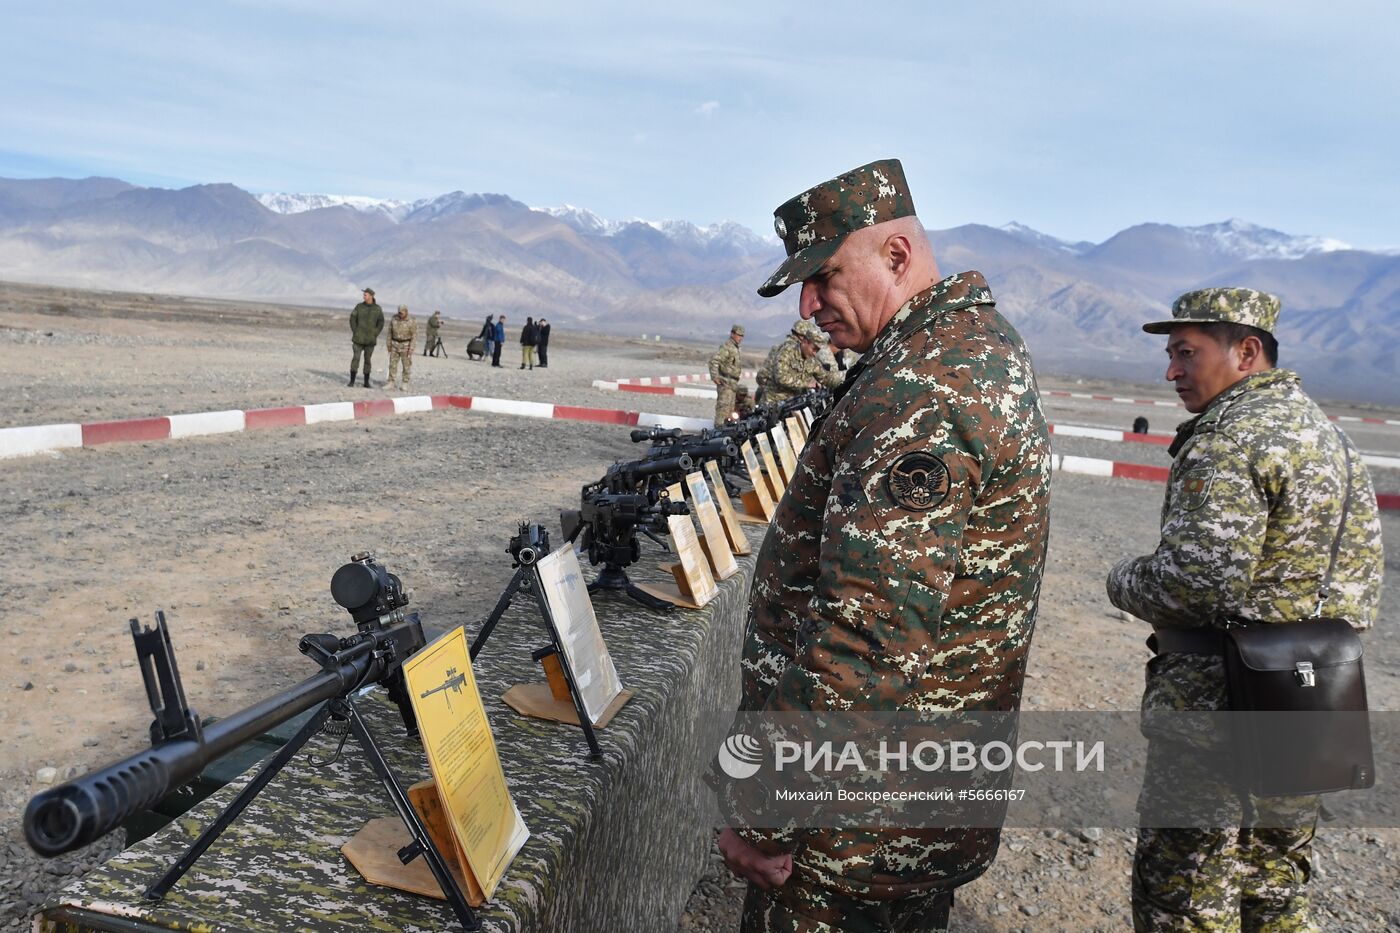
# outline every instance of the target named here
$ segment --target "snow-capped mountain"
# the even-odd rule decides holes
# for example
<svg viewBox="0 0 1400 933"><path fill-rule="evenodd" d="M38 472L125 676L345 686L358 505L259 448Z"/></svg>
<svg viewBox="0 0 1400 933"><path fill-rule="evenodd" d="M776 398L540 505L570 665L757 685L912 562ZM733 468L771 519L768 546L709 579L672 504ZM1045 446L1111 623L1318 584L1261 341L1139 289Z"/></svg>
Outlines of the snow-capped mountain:
<svg viewBox="0 0 1400 933"><path fill-rule="evenodd" d="M381 213L396 221L400 220L420 202L406 202L397 200L356 196L321 194L268 193L255 196L257 200L270 210L280 214L295 214L328 207L347 206L366 213Z"/></svg>
<svg viewBox="0 0 1400 933"><path fill-rule="evenodd" d="M1335 239L1313 236L1295 236L1236 219L1231 219L1224 222L1181 229L1204 247L1245 260L1272 259L1295 260L1309 255L1352 249L1349 244Z"/></svg>
<svg viewBox="0 0 1400 933"><path fill-rule="evenodd" d="M724 247L746 253L764 251L776 246L778 241L774 238L760 236L741 224L729 221L700 226L686 220L666 220L656 221L634 218L623 220L608 220L585 208L566 204L560 207L535 207L531 209L547 214L563 222L579 233L596 236L616 236L637 224L651 228L683 246L705 249Z"/></svg>
<svg viewBox="0 0 1400 933"><path fill-rule="evenodd" d="M1083 241L1075 243L1063 240L1013 221L1001 226L1000 230L1024 242L1044 248L1078 255L1091 248L1093 244Z"/></svg>

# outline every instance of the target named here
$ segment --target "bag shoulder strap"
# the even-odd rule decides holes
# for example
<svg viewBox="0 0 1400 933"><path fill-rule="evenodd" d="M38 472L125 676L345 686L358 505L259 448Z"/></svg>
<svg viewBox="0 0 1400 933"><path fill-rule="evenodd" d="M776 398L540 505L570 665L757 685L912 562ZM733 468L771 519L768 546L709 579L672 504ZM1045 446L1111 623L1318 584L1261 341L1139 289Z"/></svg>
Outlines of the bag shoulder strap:
<svg viewBox="0 0 1400 933"><path fill-rule="evenodd" d="M1331 582L1349 511L1352 491L1353 470L1351 456L1351 450L1345 434L1336 424L1331 425L1340 440L1346 466L1346 484L1344 488L1344 497L1339 525L1331 548L1327 570L1319 594L1314 616L1321 617L1323 606L1330 594Z"/></svg>

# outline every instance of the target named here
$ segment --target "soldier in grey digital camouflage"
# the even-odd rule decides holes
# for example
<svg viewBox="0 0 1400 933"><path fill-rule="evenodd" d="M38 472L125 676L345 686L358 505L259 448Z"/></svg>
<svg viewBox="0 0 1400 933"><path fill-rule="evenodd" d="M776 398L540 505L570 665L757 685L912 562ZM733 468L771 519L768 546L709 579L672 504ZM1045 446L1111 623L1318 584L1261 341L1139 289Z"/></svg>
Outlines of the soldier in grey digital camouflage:
<svg viewBox="0 0 1400 933"><path fill-rule="evenodd" d="M788 337L770 351L757 375L761 403L780 404L818 384L831 388L840 384L845 375L836 370L832 359L832 367L829 371L820 360L819 353L829 343L826 334L809 320L799 320L792 328Z"/></svg>
<svg viewBox="0 0 1400 933"><path fill-rule="evenodd" d="M411 371L413 351L416 340L416 323L409 315L409 308L405 305L400 305L396 317L390 321L387 338L388 349L390 358L387 388L407 388ZM398 383L397 370L401 365L402 371L402 383Z"/></svg>
<svg viewBox="0 0 1400 933"><path fill-rule="evenodd" d="M736 323L732 327L728 338L711 358L709 362L709 375L717 390L717 396L713 420L716 425L722 425L730 418L735 409L735 397L742 371L740 348L745 332L744 326Z"/></svg>
<svg viewBox="0 0 1400 933"><path fill-rule="evenodd" d="M384 318L382 310L376 301L374 289L364 288L361 302L351 311L350 324L354 349L348 386L354 386L362 355L364 363L363 387L369 388L371 358L379 336L384 326Z"/></svg>
<svg viewBox="0 0 1400 933"><path fill-rule="evenodd" d="M1015 711L1019 706L1048 537L1050 441L1029 356L1017 332L997 311L983 275L969 271L942 279L897 161L884 159L817 186L777 208L775 226L789 257L758 292L768 298L801 281L800 314L829 335L833 344L865 353L815 424L757 559L742 657L744 711L899 710ZM909 828L887 825L861 829L724 829L718 842L731 870L750 881L743 919L744 931L931 930L946 928L954 888L982 874L995 857L998 828Z"/></svg>
<svg viewBox="0 0 1400 933"><path fill-rule="evenodd" d="M1277 297L1244 288L1211 288L1183 294L1173 305L1171 319L1143 325L1148 333L1169 335L1167 375L1192 418L1180 426L1170 451L1174 458L1162 511L1160 544L1152 554L1120 561L1108 575L1107 591L1114 605L1154 626L1142 711L1215 711L1229 708L1219 628L1228 621L1279 624L1325 615L1369 628L1378 612L1384 558L1375 493L1361 455L1303 391L1297 374L1277 368L1277 342L1273 334L1281 306ZM1230 776L1211 769L1186 747L1213 740L1198 734L1186 735L1145 722L1149 750L1132 884L1133 918L1138 931L1314 931L1304 887L1311 873L1310 849L1317 819L1317 797L1248 800L1251 809L1269 811L1268 825L1243 828L1245 803ZM1151 813L1176 796L1219 815L1217 829L1151 825ZM1320 606L1322 585L1348 491L1350 499L1329 593ZM1347 460L1353 477L1346 490Z"/></svg>

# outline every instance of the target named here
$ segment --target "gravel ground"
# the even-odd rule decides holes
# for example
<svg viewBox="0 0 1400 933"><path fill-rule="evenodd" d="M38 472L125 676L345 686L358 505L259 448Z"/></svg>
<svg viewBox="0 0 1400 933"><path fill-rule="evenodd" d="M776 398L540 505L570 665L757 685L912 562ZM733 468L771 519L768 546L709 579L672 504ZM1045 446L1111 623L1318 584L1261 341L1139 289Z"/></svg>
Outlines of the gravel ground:
<svg viewBox="0 0 1400 933"><path fill-rule="evenodd" d="M19 842L18 816L42 767L64 774L115 759L142 747L148 711L132 666L126 618L167 610L191 702L201 713L224 714L306 675L304 659L287 649L302 632L344 630L344 613L329 599L328 577L353 551L373 549L408 582L429 626L445 627L483 616L510 572L503 545L520 519L548 522L612 459L633 453L624 428L497 416L456 410L181 441L118 445L8 461L0 475L0 516L19 554L11 573L0 579L0 630L11 635L0 658L0 819L0 931L24 930L29 909L116 848L112 841L55 862L40 862ZM15 344L0 374L0 426L383 397L383 389L347 389L344 314L20 288L0 295L0 345ZM1050 558L1025 698L1027 709L1134 709L1139 696L1144 632L1120 620L1103 599L1103 575L1115 559L1153 547L1161 486L1064 474L1055 479ZM1010 830L992 871L960 892L955 930L1123 930L1132 834L1122 829ZM416 359L413 393L464 393L706 416L709 400L592 391L591 380L700 371L709 350L556 332L553 363L546 371L495 370L459 357L467 326L449 321L449 360ZM1314 892L1326 930L1380 930L1400 927L1400 832L1389 829L1323 832ZM1400 681L1393 627L1400 614L1400 514L1384 518L1390 568L1379 630L1367 643L1373 707L1397 709ZM679 922L683 930L735 930L742 892L715 861ZM1057 437L1056 452L1142 462L1167 462L1159 449ZM1108 410L1047 398L1051 420L1110 425ZM1143 387L1088 387L1043 379L1044 385L1131 395ZM1154 430L1168 430L1173 413L1163 411Z"/></svg>

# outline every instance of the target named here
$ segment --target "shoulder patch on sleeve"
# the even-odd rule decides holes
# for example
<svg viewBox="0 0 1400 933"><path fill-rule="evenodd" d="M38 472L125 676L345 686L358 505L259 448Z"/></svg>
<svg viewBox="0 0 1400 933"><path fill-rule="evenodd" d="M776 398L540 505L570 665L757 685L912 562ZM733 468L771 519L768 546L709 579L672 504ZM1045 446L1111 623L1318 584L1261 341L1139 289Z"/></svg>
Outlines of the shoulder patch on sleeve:
<svg viewBox="0 0 1400 933"><path fill-rule="evenodd" d="M1185 472L1182 477L1180 491L1180 503L1182 510L1191 511L1200 508L1208 501L1210 491L1216 471L1214 467L1205 466L1193 468Z"/></svg>
<svg viewBox="0 0 1400 933"><path fill-rule="evenodd" d="M935 455L920 450L902 455L889 467L884 483L890 496L901 507L915 511L924 511L939 505L947 496L951 487L949 472L943 461Z"/></svg>

